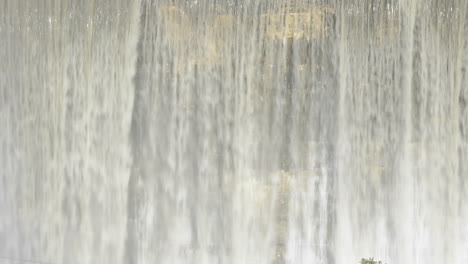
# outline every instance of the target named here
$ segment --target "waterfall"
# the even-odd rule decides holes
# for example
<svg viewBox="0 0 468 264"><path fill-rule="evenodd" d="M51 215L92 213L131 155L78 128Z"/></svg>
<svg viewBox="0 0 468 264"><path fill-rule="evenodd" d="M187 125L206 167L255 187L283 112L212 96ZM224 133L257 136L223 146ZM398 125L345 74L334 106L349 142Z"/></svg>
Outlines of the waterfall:
<svg viewBox="0 0 468 264"><path fill-rule="evenodd" d="M162 263L179 264L246 263L285 264L307 263L328 264L348 264L372 257L387 264L426 263L468 263L468 205L468 71L468 0L267 0L0 0L0 263Z"/></svg>

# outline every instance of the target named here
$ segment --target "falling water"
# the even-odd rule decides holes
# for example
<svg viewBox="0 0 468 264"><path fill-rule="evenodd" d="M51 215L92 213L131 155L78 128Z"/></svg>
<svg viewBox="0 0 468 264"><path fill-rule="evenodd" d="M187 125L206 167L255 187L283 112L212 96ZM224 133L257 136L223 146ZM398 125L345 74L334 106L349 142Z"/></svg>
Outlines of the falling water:
<svg viewBox="0 0 468 264"><path fill-rule="evenodd" d="M389 264L468 263L468 71L468 0L291 0L98 0L0 0L0 263L111 263L276 264L295 263L340 264L358 263L361 258L373 257Z"/></svg>

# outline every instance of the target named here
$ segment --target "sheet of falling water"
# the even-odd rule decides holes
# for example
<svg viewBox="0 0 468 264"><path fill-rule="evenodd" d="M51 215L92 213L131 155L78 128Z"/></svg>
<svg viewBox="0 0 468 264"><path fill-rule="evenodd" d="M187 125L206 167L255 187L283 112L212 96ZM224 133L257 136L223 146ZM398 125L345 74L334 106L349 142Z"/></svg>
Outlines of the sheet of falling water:
<svg viewBox="0 0 468 264"><path fill-rule="evenodd" d="M311 263L334 264L357 263L363 258L372 258L388 263L467 263L468 231L468 209L465 203L468 193L468 122L467 97L468 35L467 0L424 1L420 0L357 1L319 0L197 0L184 1L154 0L80 0L0 0L0 263L192 263L196 264L227 263Z"/></svg>

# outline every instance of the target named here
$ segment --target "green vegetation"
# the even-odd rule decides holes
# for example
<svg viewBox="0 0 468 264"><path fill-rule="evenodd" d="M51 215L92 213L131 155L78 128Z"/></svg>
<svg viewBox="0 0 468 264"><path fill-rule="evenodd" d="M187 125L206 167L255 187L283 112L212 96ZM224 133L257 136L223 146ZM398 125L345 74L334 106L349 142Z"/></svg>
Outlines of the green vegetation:
<svg viewBox="0 0 468 264"><path fill-rule="evenodd" d="M362 258L360 262L360 264L382 264L382 262L381 261L377 261L372 258L367 259L363 258Z"/></svg>

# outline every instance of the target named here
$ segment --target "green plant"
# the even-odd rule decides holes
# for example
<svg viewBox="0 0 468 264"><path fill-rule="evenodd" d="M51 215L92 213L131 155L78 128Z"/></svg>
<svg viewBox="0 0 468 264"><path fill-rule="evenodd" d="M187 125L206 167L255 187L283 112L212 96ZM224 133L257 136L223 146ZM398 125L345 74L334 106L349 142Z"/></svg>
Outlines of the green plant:
<svg viewBox="0 0 468 264"><path fill-rule="evenodd" d="M382 262L381 261L377 261L373 259L375 258L370 258L368 259L362 258L360 262L360 264L382 264Z"/></svg>

